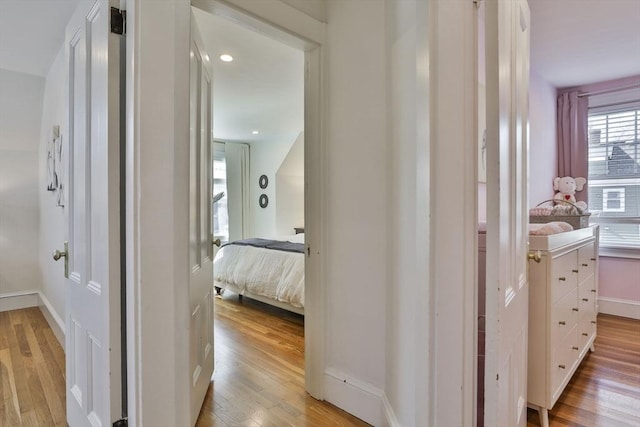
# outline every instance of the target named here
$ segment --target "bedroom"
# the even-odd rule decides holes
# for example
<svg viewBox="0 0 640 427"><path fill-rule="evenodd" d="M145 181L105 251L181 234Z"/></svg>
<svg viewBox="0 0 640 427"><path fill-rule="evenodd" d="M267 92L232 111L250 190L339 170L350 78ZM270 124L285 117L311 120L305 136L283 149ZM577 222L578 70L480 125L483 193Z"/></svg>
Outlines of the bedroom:
<svg viewBox="0 0 640 427"><path fill-rule="evenodd" d="M364 381L363 389L386 393L400 420L409 420L415 407L403 395L413 389L414 361L405 359L414 348L414 335L408 327L421 312L413 307L424 295L412 285L421 276L421 269L402 268L411 261L393 259L399 248L414 247L416 230L423 232L410 216L415 210L414 194L408 194L412 184L410 150L398 153L388 145L386 137L388 133L385 90L375 90L387 87L387 76L383 72L387 57L376 49L365 49L366 62L360 65L360 59L351 57L349 51L356 45L367 46L368 37L355 35L351 29L374 33L387 21L384 7L334 2L331 7L331 37L346 43L335 43L331 50L332 65L328 74L346 76L332 81L332 111L361 111L367 127L350 123L339 114L333 115L329 132L335 154L330 157L333 168L329 183L333 204L326 209L331 213L330 254L330 309L327 314L328 326L332 332L327 338L327 354L331 361L333 378L345 377ZM40 230L53 238L44 237L32 250L40 251L42 266L47 282L44 286L48 296L54 298L59 288L53 289L51 282L61 282L61 265L52 263L50 251L60 245L64 221L49 194L44 192L41 215L49 223ZM361 243L368 250L352 255L339 244L341 237ZM367 167L354 168L364 151L371 154ZM162 305L167 311L159 321L166 328L171 328L171 322L163 319L172 316L169 307ZM64 310L64 298L58 298L55 303L59 310ZM357 314L352 309L354 301L363 302ZM368 363L362 363L370 354L381 355ZM385 35L375 37L376 43L385 44ZM156 206L161 218L166 205ZM388 236L399 236L381 245ZM362 222L362 212L367 212L367 220ZM161 271L166 260L156 264ZM403 206L401 212L389 206ZM387 291L388 282L396 285ZM344 350L346 342L350 344L349 351Z"/></svg>
<svg viewBox="0 0 640 427"><path fill-rule="evenodd" d="M212 58L214 166L213 171L213 194L221 197L213 204L214 284L220 296L223 290L259 299L300 313L304 311L304 136L304 53L285 44L224 18L193 7L195 22L201 34L207 54ZM294 243L274 250L255 246L261 243L266 246L268 240L288 241Z"/></svg>

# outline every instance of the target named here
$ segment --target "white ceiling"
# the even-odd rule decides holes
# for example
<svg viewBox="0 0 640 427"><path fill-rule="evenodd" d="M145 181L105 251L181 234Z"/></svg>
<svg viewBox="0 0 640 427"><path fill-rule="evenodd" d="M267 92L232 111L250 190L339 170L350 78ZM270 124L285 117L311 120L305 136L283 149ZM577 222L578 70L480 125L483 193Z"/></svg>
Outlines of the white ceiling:
<svg viewBox="0 0 640 427"><path fill-rule="evenodd" d="M531 12L531 66L547 81L557 87L571 87L640 74L640 0L529 0Z"/></svg>
<svg viewBox="0 0 640 427"><path fill-rule="evenodd" d="M194 8L197 23L214 66L214 104L213 108L214 120L214 138L225 141L253 142L282 141L293 142L304 128L304 53L300 51L245 28L237 24ZM218 57L224 53L234 56L234 61L229 63L222 62ZM255 130L259 130L258 136L251 133Z"/></svg>
<svg viewBox="0 0 640 427"><path fill-rule="evenodd" d="M73 11L80 0L0 0L0 68L41 76L46 76L52 63L63 44L65 27Z"/></svg>
<svg viewBox="0 0 640 427"><path fill-rule="evenodd" d="M212 52L211 57L216 61L218 52L226 49L237 57L231 64L216 63L216 92L215 97L216 137L229 140L247 141L280 135L298 135L293 129L301 128L302 111L299 107L303 94L302 68L303 54L298 51L200 11L195 12ZM640 75L640 0L529 0L531 11L531 62L533 69L553 85L559 87L574 86L634 75ZM0 68L32 74L45 76L63 42L65 25L79 0L0 0ZM249 132L255 129L262 130L258 138Z"/></svg>

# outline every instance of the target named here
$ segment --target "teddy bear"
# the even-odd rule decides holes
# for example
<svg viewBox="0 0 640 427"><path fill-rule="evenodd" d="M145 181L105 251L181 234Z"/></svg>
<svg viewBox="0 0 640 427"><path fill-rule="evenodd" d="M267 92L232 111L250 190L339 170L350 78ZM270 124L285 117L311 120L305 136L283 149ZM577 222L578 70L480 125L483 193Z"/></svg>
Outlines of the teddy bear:
<svg viewBox="0 0 640 427"><path fill-rule="evenodd" d="M576 203L575 195L576 191L581 191L586 183L586 179L582 177L573 178L569 176L564 177L555 177L554 182L553 189L558 192L554 195L553 200L563 200L574 204L583 211L586 211L587 207L586 203L581 201Z"/></svg>

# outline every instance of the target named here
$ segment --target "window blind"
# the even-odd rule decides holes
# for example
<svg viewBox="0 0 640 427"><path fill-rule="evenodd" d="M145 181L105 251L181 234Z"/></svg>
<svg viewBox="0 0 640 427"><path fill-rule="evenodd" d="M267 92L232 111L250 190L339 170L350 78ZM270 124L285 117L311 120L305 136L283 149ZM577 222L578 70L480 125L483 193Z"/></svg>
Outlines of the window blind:
<svg viewBox="0 0 640 427"><path fill-rule="evenodd" d="M588 177L589 209L592 213L591 222L600 224L600 246L604 248L629 249L640 249L640 99L625 102L601 105L589 109L588 126L588 136L589 142L588 161L589 173Z"/></svg>

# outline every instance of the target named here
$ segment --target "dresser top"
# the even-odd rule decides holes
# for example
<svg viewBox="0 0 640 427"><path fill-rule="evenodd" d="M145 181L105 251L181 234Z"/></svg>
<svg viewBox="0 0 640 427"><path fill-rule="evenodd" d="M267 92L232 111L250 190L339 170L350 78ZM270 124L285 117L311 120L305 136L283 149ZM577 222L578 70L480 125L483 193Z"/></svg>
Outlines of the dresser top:
<svg viewBox="0 0 640 427"><path fill-rule="evenodd" d="M550 251L583 242L588 242L594 240L597 236L599 226L595 225L584 228L566 232L545 236L529 236L530 250L539 250Z"/></svg>

